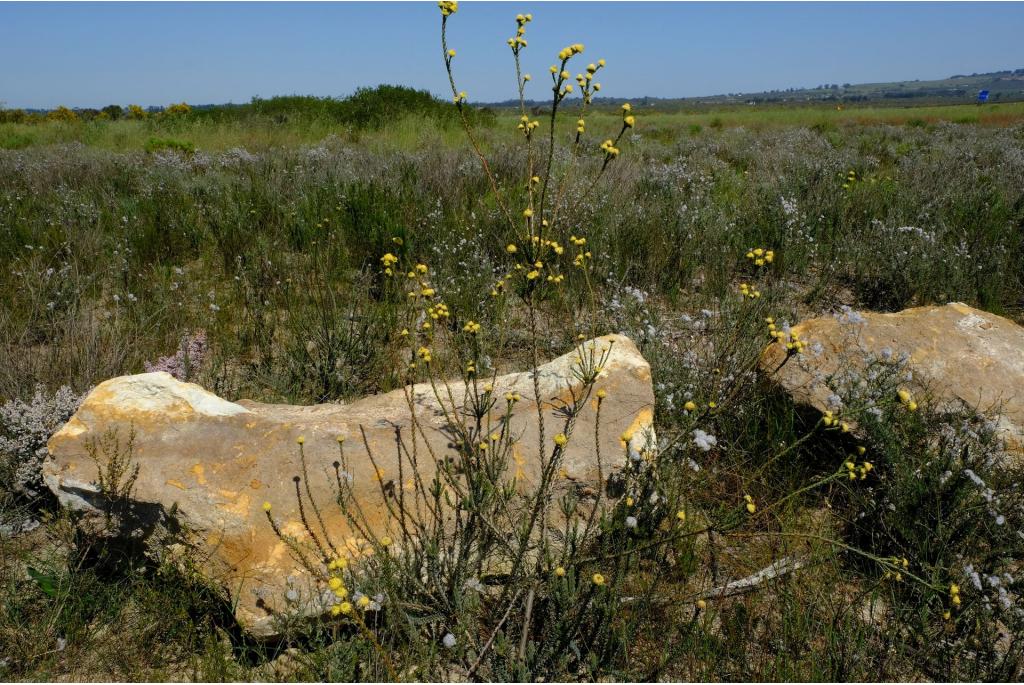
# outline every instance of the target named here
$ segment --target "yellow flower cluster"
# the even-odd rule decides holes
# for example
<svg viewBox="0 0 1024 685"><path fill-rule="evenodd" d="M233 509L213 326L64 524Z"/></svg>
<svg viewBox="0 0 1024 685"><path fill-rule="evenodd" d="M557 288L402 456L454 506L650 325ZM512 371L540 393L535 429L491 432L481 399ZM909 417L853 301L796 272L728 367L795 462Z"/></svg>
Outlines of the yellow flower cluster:
<svg viewBox="0 0 1024 685"><path fill-rule="evenodd" d="M584 44L577 43L569 46L561 50L558 54L559 58L563 63L575 55L584 52Z"/></svg>
<svg viewBox="0 0 1024 685"><path fill-rule="evenodd" d="M332 560L328 563L328 571L332 574L328 579L328 586L336 600L335 604L331 607L331 616L337 616L343 614L347 615L351 613L353 607L351 603L346 601L349 596L349 592L342 579L338 574L346 568L348 563L345 559L340 557Z"/></svg>
<svg viewBox="0 0 1024 685"><path fill-rule="evenodd" d="M191 112L192 108L185 102L170 104L165 110L165 113L173 115L178 114L186 114Z"/></svg>
<svg viewBox="0 0 1024 685"><path fill-rule="evenodd" d="M787 351L799 353L802 353L807 343L799 338L799 333L795 330L790 330L788 337L784 331L778 329L772 317L767 317L765 320L767 325L767 329L770 336L778 341L786 347Z"/></svg>
<svg viewBox="0 0 1024 685"><path fill-rule="evenodd" d="M586 68L586 73L578 73L575 77L585 103L590 104L593 93L600 90L600 84L593 81L597 71L605 66L605 60L601 59L596 63L589 63ZM577 123L577 133L580 134L584 133L585 124L582 118ZM563 72L563 76L567 78L567 72Z"/></svg>
<svg viewBox="0 0 1024 685"><path fill-rule="evenodd" d="M548 248L552 249L556 255L562 255L565 249L556 240L544 239L538 236L533 236L531 240L533 244L543 249ZM546 227L546 222L543 223Z"/></svg>
<svg viewBox="0 0 1024 685"><path fill-rule="evenodd" d="M516 54L522 48L527 46L527 42L524 37L526 24L532 21L532 14L519 14L516 16L517 30L515 36L507 40L508 44L513 50Z"/></svg>
<svg viewBox="0 0 1024 685"><path fill-rule="evenodd" d="M906 407L908 411L913 412L917 410L918 406L909 390L902 388L898 391L897 395L901 403Z"/></svg>
<svg viewBox="0 0 1024 685"><path fill-rule="evenodd" d="M849 190L856 182L858 180L855 170L850 170L847 175L846 182L842 185L843 189Z"/></svg>
<svg viewBox="0 0 1024 685"><path fill-rule="evenodd" d="M755 265L760 267L773 262L775 254L773 250L768 250L759 247L749 250L746 254L746 258L752 261Z"/></svg>
<svg viewBox="0 0 1024 685"><path fill-rule="evenodd" d="M960 590L959 586L955 583L950 585L949 591L950 601L954 606L958 607L961 605Z"/></svg>
<svg viewBox="0 0 1024 685"><path fill-rule="evenodd" d="M450 318L450 311L447 305L442 302L439 302L429 307L426 311L427 315L434 321Z"/></svg>
<svg viewBox="0 0 1024 685"><path fill-rule="evenodd" d="M468 97L465 91L460 91L457 95L453 97L453 103L457 105L466 102Z"/></svg>
<svg viewBox="0 0 1024 685"><path fill-rule="evenodd" d="M515 272L522 272L527 281L535 281L544 277L543 271L547 265L550 270L550 266L540 259L536 259L532 262L516 263L513 272L505 274L492 288L490 293L493 298L505 291L506 282ZM534 257L539 257L549 250L557 256L565 254L565 248L557 240L547 239L534 234L530 239L533 248L532 253ZM546 281L553 284L561 284L565 278L562 274L551 272L546 277ZM518 245L511 243L505 247L507 253L513 255L519 252ZM530 220L534 215L532 209L527 209L522 213ZM541 220L541 229L548 228L548 220Z"/></svg>
<svg viewBox="0 0 1024 685"><path fill-rule="evenodd" d="M622 105L623 125L624 128L633 128L635 125L635 116L631 114L632 109L630 103L625 103Z"/></svg>
<svg viewBox="0 0 1024 685"><path fill-rule="evenodd" d="M457 0L440 0L438 3L442 16L446 17L457 12L458 8L458 4Z"/></svg>
<svg viewBox="0 0 1024 685"><path fill-rule="evenodd" d="M739 286L739 290L742 296L753 299L760 298L762 293L755 287L742 282Z"/></svg>
<svg viewBox="0 0 1024 685"><path fill-rule="evenodd" d="M614 146L614 140L608 139L601 143L600 148L605 154L606 160L609 160L619 155L620 151L617 147Z"/></svg>
<svg viewBox="0 0 1024 685"><path fill-rule="evenodd" d="M528 115L521 115L519 124L517 125L517 129L524 133L528 138L532 133L541 123L537 120L531 121Z"/></svg>
<svg viewBox="0 0 1024 685"><path fill-rule="evenodd" d="M859 467L851 460L847 460L844 465L847 471L849 480L855 480L857 479L864 480L869 472L874 468L872 462L864 461Z"/></svg>
<svg viewBox="0 0 1024 685"><path fill-rule="evenodd" d="M568 437L563 433L559 433L554 436L553 440L557 447L565 447L568 441Z"/></svg>
<svg viewBox="0 0 1024 685"><path fill-rule="evenodd" d="M897 568L905 570L909 568L909 560L905 557L892 557L885 560ZM901 582L903 579L902 573L898 570L894 571L888 570L883 574L883 579L887 579L891 578L897 582Z"/></svg>
<svg viewBox="0 0 1024 685"><path fill-rule="evenodd" d="M463 326L463 331L471 335L475 335L479 333L481 329L481 325L471 320Z"/></svg>
<svg viewBox="0 0 1024 685"><path fill-rule="evenodd" d="M849 425L844 422L840 422L832 410L826 410L823 415L822 422L827 427L841 428L843 432L849 432Z"/></svg>
<svg viewBox="0 0 1024 685"><path fill-rule="evenodd" d="M756 511L756 505L753 499L749 494L745 494L744 499L746 503L745 507L749 514L754 514Z"/></svg>
<svg viewBox="0 0 1024 685"><path fill-rule="evenodd" d="M398 258L390 252L384 255L381 259L382 264L384 268L384 273L389 276L393 275L394 271L393 270L394 265L398 263Z"/></svg>

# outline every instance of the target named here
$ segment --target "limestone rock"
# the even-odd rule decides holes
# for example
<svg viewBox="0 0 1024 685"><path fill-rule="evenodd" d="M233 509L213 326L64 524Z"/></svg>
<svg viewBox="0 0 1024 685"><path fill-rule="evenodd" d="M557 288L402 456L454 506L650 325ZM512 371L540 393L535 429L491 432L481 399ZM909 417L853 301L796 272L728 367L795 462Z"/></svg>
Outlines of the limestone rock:
<svg viewBox="0 0 1024 685"><path fill-rule="evenodd" d="M172 510L205 577L223 588L232 601L240 624L257 637L275 635L282 612L315 615L326 610L311 577L272 530L261 505L267 500L283 531L300 539L309 537L300 521L294 478L302 473L297 440L302 436L312 496L336 542L344 541L352 554L359 554L362 544L334 501L340 435L344 437L343 449L354 495L376 535L387 535L388 518L383 492L408 486L411 475L407 459L400 478L396 436L407 440L412 430L409 405L404 389L341 405L289 406L245 401L229 402L193 384L179 382L165 372L115 378L96 386L66 425L50 439L43 479L64 505L86 512L98 512L103 501L96 483L104 455L95 461L87 448L111 430L134 435L132 459L140 470L129 499L140 508L166 515ZM608 392L601 408L599 434L603 476L625 460L625 448L636 450L653 437L653 393L649 366L628 338L607 335L584 344L609 347L609 355L595 386ZM514 477L527 485L538 477L537 443L539 423L530 371L497 377L493 393L518 392L523 399L513 407L511 426L517 436ZM564 456L565 480L598 486L598 466L593 447L597 401L593 397L578 417ZM547 442L561 430L564 420L556 410L580 381L572 374L575 350L538 369ZM441 408L429 383L411 389L417 420L438 459L454 456ZM436 468L421 442L418 471L424 482L429 483ZM461 382L450 384L455 405L465 404L467 390ZM633 436L628 447L619 438L627 432Z"/></svg>
<svg viewBox="0 0 1024 685"><path fill-rule="evenodd" d="M909 355L907 362L913 378L909 386L927 390L937 402L956 402L996 418L1000 435L1011 454L1024 455L1024 328L1005 318L957 302L942 306L920 307L893 313L862 313L863 321L850 322L848 317L823 317L802 322L792 328L807 345L806 351L787 360L786 346L778 343L771 344L762 355L761 366L798 402L826 411L831 390L821 379L835 374L845 364L860 364L869 353L880 359L890 355Z"/></svg>

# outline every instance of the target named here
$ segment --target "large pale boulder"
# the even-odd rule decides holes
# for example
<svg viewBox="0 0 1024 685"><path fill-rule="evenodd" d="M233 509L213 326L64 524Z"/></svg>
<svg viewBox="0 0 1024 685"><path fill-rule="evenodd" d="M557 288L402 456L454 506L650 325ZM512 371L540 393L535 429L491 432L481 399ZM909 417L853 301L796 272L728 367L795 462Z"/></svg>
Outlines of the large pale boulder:
<svg viewBox="0 0 1024 685"><path fill-rule="evenodd" d="M97 386L66 425L48 441L50 456L44 464L44 481L65 505L94 515L105 506L98 487L99 469L112 456L89 448L116 429L123 446L130 431L135 432L131 458L140 470L129 499L137 508L165 518L171 512L183 530L180 535L203 576L222 587L231 600L240 624L255 636L272 636L279 630L275 616L288 609L309 615L324 611L317 585L271 528L262 505L267 501L284 533L308 540L298 507L294 477L303 474L297 441L302 437L312 495L334 539L355 556L364 548L357 532L352 531L334 500L340 435L355 498L377 536L389 533L383 491L411 487L408 460L399 474L397 435L409 442L412 431L410 405L404 390L369 397L344 405L291 406L224 400L196 385L179 382L164 372L114 378ZM607 335L584 344L609 348L609 356L595 386L608 392L601 406L599 428L603 477L624 461L626 448L635 450L652 437L653 395L649 365L628 338ZM493 389L499 398L508 392L519 393L523 399L514 406L511 425L518 438L508 477L526 487L538 478L537 444L539 424L532 372L497 377ZM573 438L566 447L562 483L600 487L593 440L597 403L593 398L577 418ZM564 419L557 410L580 382L573 373L575 351L540 367L539 378L547 443L562 429ZM411 403L434 455L440 458L454 457L444 415L430 384L414 385ZM437 468L421 441L418 462L420 477L428 484ZM450 385L456 405L465 403L466 390L461 382ZM633 435L629 447L620 442L622 434ZM146 535L145 526L134 532Z"/></svg>
<svg viewBox="0 0 1024 685"><path fill-rule="evenodd" d="M833 376L845 366L863 364L867 357L899 359L904 354L912 378L906 385L927 392L933 400L942 403L957 403L994 417L1010 454L1024 455L1024 328L1005 318L957 302L948 305L913 308L894 313L852 313L806 320L792 329L805 344L804 353L793 355L782 343L772 343L761 357L761 367L783 386L798 402L826 411L832 391L824 380Z"/></svg>

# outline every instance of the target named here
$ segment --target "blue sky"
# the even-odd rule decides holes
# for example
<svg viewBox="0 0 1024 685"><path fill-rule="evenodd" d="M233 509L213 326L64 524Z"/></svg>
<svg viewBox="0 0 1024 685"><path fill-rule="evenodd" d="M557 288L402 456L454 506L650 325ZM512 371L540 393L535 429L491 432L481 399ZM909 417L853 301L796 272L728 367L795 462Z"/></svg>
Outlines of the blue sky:
<svg viewBox="0 0 1024 685"><path fill-rule="evenodd" d="M603 94L614 96L692 96L833 83L940 78L955 74L1024 67L1024 3L803 3L462 2L450 25L450 43L458 51L455 74L472 101L512 98L515 83L506 39L514 32L514 14L529 11L535 17L527 32L526 70L541 77L561 47L574 41L586 44L583 64L603 56L609 63L602 77ZM0 99L7 107L102 106L108 103L158 105L184 100L193 103L245 102L255 95L300 94L345 95L359 86L393 82L447 94L439 43L439 14L435 2L368 3L0 3L0 8ZM527 96L544 97L543 78L536 78Z"/></svg>

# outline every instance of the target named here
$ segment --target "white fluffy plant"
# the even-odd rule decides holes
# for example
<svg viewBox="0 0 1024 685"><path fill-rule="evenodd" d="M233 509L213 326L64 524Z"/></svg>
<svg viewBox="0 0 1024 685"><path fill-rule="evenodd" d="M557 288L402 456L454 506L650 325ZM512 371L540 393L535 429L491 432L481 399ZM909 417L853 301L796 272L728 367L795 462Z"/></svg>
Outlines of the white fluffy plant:
<svg viewBox="0 0 1024 685"><path fill-rule="evenodd" d="M46 442L71 417L82 401L82 397L66 385L51 394L42 386L38 386L29 401L17 399L8 401L0 407L0 477L3 487L25 498L36 499L44 490L41 471L42 464L46 454Z"/></svg>

